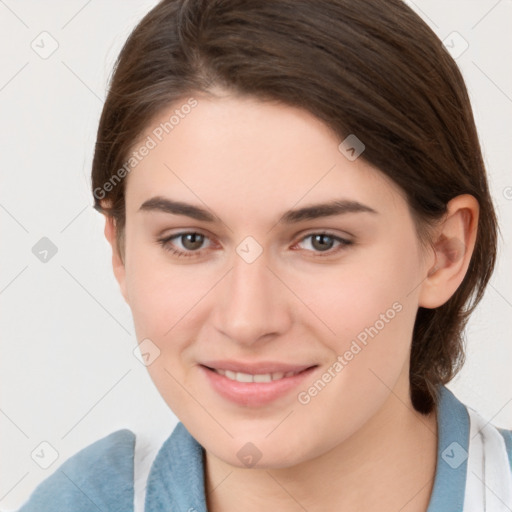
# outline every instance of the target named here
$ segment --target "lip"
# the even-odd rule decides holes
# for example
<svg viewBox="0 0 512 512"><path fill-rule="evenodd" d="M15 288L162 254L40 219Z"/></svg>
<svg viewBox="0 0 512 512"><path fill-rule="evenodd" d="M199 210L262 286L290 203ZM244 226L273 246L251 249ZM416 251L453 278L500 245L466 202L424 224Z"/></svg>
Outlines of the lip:
<svg viewBox="0 0 512 512"><path fill-rule="evenodd" d="M286 373L292 371L297 373L315 365L309 364L295 365L286 363L271 361L250 362L245 362L230 360L213 360L211 361L206 361L201 363L202 365L210 368L228 370L238 372L253 374L260 374L281 372Z"/></svg>
<svg viewBox="0 0 512 512"><path fill-rule="evenodd" d="M222 397L238 405L249 407L260 407L268 404L287 394L312 374L316 370L318 366L294 366L280 364L279 367L283 370L275 370L276 372L285 370L290 371L298 371L293 368L303 369L298 374L269 382L239 382L217 373L209 367L201 364L199 367L201 371L206 377L213 389ZM247 373L257 373L254 368L256 365L252 364L251 371L244 371ZM275 373L272 371L266 371L258 370L259 373ZM277 366L269 366L265 363L268 366L261 366L265 368L271 367L274 368ZM242 371L240 370L230 370L233 371Z"/></svg>

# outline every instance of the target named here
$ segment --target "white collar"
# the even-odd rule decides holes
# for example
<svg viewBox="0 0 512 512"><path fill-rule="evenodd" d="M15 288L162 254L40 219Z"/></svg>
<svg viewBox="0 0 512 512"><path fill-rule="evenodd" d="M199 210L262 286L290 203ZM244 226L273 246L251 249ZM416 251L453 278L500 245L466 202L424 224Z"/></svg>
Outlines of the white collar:
<svg viewBox="0 0 512 512"><path fill-rule="evenodd" d="M468 464L463 512L512 512L512 472L510 467L504 439L495 426L485 421L481 415L470 407L466 406L470 420L470 434L468 456Z"/></svg>

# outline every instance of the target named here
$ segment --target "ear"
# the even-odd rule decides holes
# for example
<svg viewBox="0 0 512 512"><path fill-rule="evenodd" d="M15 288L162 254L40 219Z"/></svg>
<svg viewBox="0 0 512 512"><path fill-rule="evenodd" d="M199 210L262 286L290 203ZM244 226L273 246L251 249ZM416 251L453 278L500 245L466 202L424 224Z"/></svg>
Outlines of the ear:
<svg viewBox="0 0 512 512"><path fill-rule="evenodd" d="M433 248L435 261L428 270L427 276L422 283L419 298L419 306L426 308L435 308L444 304L455 292L463 280L469 266L476 240L479 211L478 201L471 195L465 194L453 198L447 205L447 213L443 220L435 230Z"/></svg>
<svg viewBox="0 0 512 512"><path fill-rule="evenodd" d="M120 287L122 295L127 303L129 303L126 288L126 276L125 265L119 251L116 239L116 226L114 218L108 215L105 215L106 220L104 232L105 236L112 247L112 264L115 277Z"/></svg>

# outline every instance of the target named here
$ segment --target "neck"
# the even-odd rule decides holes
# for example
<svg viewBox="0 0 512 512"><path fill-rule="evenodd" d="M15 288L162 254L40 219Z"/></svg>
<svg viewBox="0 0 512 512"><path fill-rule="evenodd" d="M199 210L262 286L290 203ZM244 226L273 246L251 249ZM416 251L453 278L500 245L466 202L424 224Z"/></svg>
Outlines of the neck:
<svg viewBox="0 0 512 512"><path fill-rule="evenodd" d="M285 512L303 509L309 512L328 510L364 510L368 512L426 512L429 503L434 481L437 458L437 421L436 410L426 416L415 411L410 401L407 382L406 392L398 395L393 391L379 412L358 431L325 454L290 467L274 469L250 469L233 467L206 451L205 478L208 512L235 512L243 502L245 512L273 509Z"/></svg>

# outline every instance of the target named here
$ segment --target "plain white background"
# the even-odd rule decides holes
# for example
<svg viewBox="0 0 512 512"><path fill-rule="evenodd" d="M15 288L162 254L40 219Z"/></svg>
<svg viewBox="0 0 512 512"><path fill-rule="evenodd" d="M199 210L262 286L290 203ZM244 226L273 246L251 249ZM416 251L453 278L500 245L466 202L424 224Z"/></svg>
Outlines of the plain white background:
<svg viewBox="0 0 512 512"><path fill-rule="evenodd" d="M178 420L159 396L144 367L133 354L136 342L131 314L120 293L111 268L111 252L103 234L104 218L92 208L89 176L97 126L112 65L131 29L157 2L146 0L48 2L0 0L0 124L1 158L0 218L2 233L0 259L1 357L0 419L2 463L0 477L0 508L10 510L19 507L36 485L79 449L118 429L127 428L160 442L170 434ZM408 2L442 39L449 40L469 89L502 231L498 266L484 299L467 328L467 361L463 370L449 386L462 401L496 425L512 429L512 264L512 174L509 167L512 159L512 38L511 34L512 4L510 0L416 0ZM56 246L57 253L43 264L31 250L45 236ZM47 469L40 467L57 457Z"/></svg>

